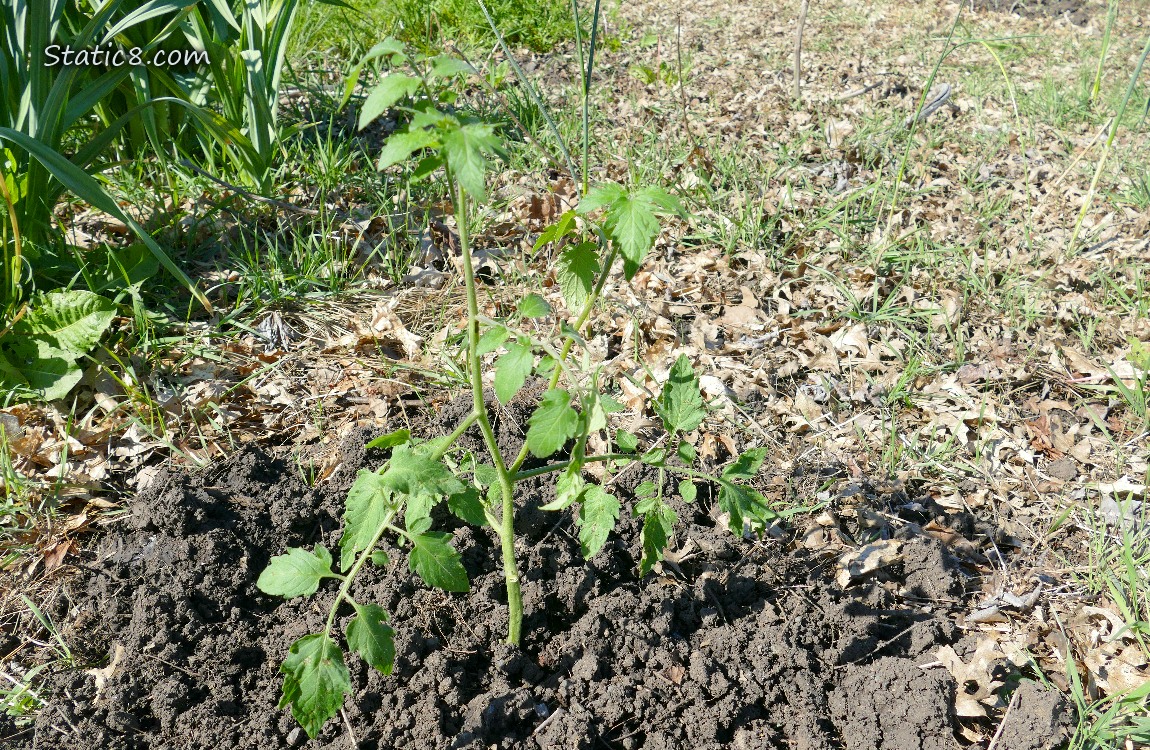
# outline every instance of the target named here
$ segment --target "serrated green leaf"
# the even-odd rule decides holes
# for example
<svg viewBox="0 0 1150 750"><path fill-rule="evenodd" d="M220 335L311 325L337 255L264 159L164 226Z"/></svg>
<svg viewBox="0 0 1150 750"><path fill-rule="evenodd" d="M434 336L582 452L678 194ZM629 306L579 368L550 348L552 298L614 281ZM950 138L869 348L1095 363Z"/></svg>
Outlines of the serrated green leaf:
<svg viewBox="0 0 1150 750"><path fill-rule="evenodd" d="M382 476L382 483L387 487L397 492L411 496L420 495L446 496L461 491L465 487L444 463L432 459L417 448L409 445L396 448Z"/></svg>
<svg viewBox="0 0 1150 750"><path fill-rule="evenodd" d="M636 453L638 446L638 438L633 434L624 430L617 430L615 440L616 444L622 453Z"/></svg>
<svg viewBox="0 0 1150 750"><path fill-rule="evenodd" d="M614 204L626 197L626 190L620 185L616 183L601 183L591 188L581 200L576 210L581 215L586 215L600 208Z"/></svg>
<svg viewBox="0 0 1150 750"><path fill-rule="evenodd" d="M470 524L481 527L486 525L486 515L481 497L477 487L468 484L463 491L449 496L447 502L449 510L460 519Z"/></svg>
<svg viewBox="0 0 1150 750"><path fill-rule="evenodd" d="M587 486L578 469L570 468L560 476L556 483L556 499L541 506L540 510L551 511L560 511L570 506L579 499Z"/></svg>
<svg viewBox="0 0 1150 750"><path fill-rule="evenodd" d="M332 557L325 547L317 544L312 552L302 548L289 548L285 554L273 557L256 582L257 587L265 593L289 599L313 594L317 591L321 580L328 577L335 577L331 569Z"/></svg>
<svg viewBox="0 0 1150 750"><path fill-rule="evenodd" d="M406 530L411 534L417 535L423 533L429 529L432 523L430 516L431 511L436 504L438 499L436 495L425 493L417 493L408 496L405 505L404 525Z"/></svg>
<svg viewBox="0 0 1150 750"><path fill-rule="evenodd" d="M581 310L593 291L595 280L600 271L600 266L597 254L597 246L592 243L580 243L564 250L558 257L556 263L556 276L565 301L570 311Z"/></svg>
<svg viewBox="0 0 1150 750"><path fill-rule="evenodd" d="M519 314L527 318L538 318L548 316L552 311L550 305L540 296L531 292L519 302L518 309Z"/></svg>
<svg viewBox="0 0 1150 750"><path fill-rule="evenodd" d="M677 447L677 455L684 463L691 464L695 461L697 454L696 449L690 444L685 441L680 441Z"/></svg>
<svg viewBox="0 0 1150 750"><path fill-rule="evenodd" d="M352 692L350 675L345 664L343 652L331 638L323 634L312 634L304 637L294 642L280 669L284 679L279 709L290 704L293 716L313 740L317 736L325 723L338 712L346 695Z"/></svg>
<svg viewBox="0 0 1150 750"><path fill-rule="evenodd" d="M473 476L476 483L482 487L494 486L499 480L499 476L497 471L491 464L480 463L475 465L473 472Z"/></svg>
<svg viewBox="0 0 1150 750"><path fill-rule="evenodd" d="M522 387L531 372L534 362L534 358L531 347L526 344L516 343L507 346L507 352L498 359L495 366L495 374L494 387L497 398L502 403L508 403Z"/></svg>
<svg viewBox="0 0 1150 750"><path fill-rule="evenodd" d="M466 572L462 565L460 553L447 543L451 538L450 534L439 532L429 532L412 538L413 543L409 558L409 566L427 585L440 588L446 591L465 593L470 589Z"/></svg>
<svg viewBox="0 0 1150 750"><path fill-rule="evenodd" d="M657 488L654 482L648 480L643 482L636 486L634 493L637 498L644 498L654 496ZM645 510L637 507L637 511L641 513Z"/></svg>
<svg viewBox="0 0 1150 750"><path fill-rule="evenodd" d="M500 155L504 153L502 142L494 132L495 126L490 124L468 123L448 132L442 139L442 151L455 178L468 194L480 201L485 200L486 194L485 178L490 156Z"/></svg>
<svg viewBox="0 0 1150 750"><path fill-rule="evenodd" d="M355 606L356 614L348 624L346 632L348 647L359 655L370 665L385 675L391 675L395 659L394 630L387 623L387 614L380 606L372 604Z"/></svg>
<svg viewBox="0 0 1150 750"><path fill-rule="evenodd" d="M392 448L410 442L411 437L410 432L407 428L402 428L379 436L368 442L365 446L365 450Z"/></svg>
<svg viewBox="0 0 1150 750"><path fill-rule="evenodd" d="M607 412L605 408L601 394L592 391L585 399L584 408L584 412L587 422L587 431L589 434L604 429L607 425Z"/></svg>
<svg viewBox="0 0 1150 750"><path fill-rule="evenodd" d="M413 181L419 181L428 177L445 164L445 160L441 154L433 153L422 158L415 167L412 173L412 177Z"/></svg>
<svg viewBox="0 0 1150 750"><path fill-rule="evenodd" d="M421 129L409 129L409 130L391 135L380 152L377 163L377 169L382 170L408 159L412 154L429 147L434 147L439 141L433 132Z"/></svg>
<svg viewBox="0 0 1150 750"><path fill-rule="evenodd" d="M570 439L575 436L579 425L579 414L570 406L570 394L564 389L551 389L544 393L540 405L529 419L526 440L529 451L537 458L546 458L561 448Z"/></svg>
<svg viewBox="0 0 1150 750"><path fill-rule="evenodd" d="M477 353L481 356L496 350L509 338L510 334L507 328L503 326L495 326L488 329L481 335L477 345Z"/></svg>
<svg viewBox="0 0 1150 750"><path fill-rule="evenodd" d="M53 291L35 299L24 316L13 326L12 333L19 335L33 335L42 339L55 348L78 355L84 354L95 347L115 316L116 306L110 300L86 290Z"/></svg>
<svg viewBox="0 0 1150 750"><path fill-rule="evenodd" d="M636 198L656 207L660 208L667 212L685 216L686 212L678 199L661 188L653 186L641 188L635 194Z"/></svg>
<svg viewBox="0 0 1150 750"><path fill-rule="evenodd" d="M429 72L430 76L434 78L442 78L449 77L461 74L467 74L475 72L472 66L460 59L445 55L441 55L434 58L433 63Z"/></svg>
<svg viewBox="0 0 1150 750"><path fill-rule="evenodd" d="M671 369L666 383L655 406L655 410L669 433L680 432L688 432L698 427L706 416L706 411L700 390L698 380L686 356L681 354Z"/></svg>
<svg viewBox="0 0 1150 750"><path fill-rule="evenodd" d="M641 265L643 260L653 245L660 228L659 222L649 202L638 198L623 197L610 206L603 226L617 246L624 262L624 277L630 281Z"/></svg>
<svg viewBox="0 0 1150 750"><path fill-rule="evenodd" d="M690 503L694 502L697 496L697 489L695 484L689 479L683 479L678 486L679 493L684 502Z"/></svg>
<svg viewBox="0 0 1150 750"><path fill-rule="evenodd" d="M534 244L533 249L537 251L546 244L559 241L571 233L574 226L575 211L566 211L561 216L557 222L547 227L539 236Z"/></svg>
<svg viewBox="0 0 1150 750"><path fill-rule="evenodd" d="M391 521L397 511L391 490L380 475L375 472L361 469L349 490L344 513L344 531L340 540L340 570L347 572L359 554L368 548L381 526Z"/></svg>
<svg viewBox="0 0 1150 750"><path fill-rule="evenodd" d="M741 536L746 530L755 531L761 530L778 516L770 507L769 502L758 492L752 488L721 479L718 501L719 508L729 515L729 527L732 533Z"/></svg>
<svg viewBox="0 0 1150 750"><path fill-rule="evenodd" d="M664 464L666 460L666 449L661 448L653 448L644 453L640 458L643 463L654 466L660 466Z"/></svg>
<svg viewBox="0 0 1150 750"><path fill-rule="evenodd" d="M669 507L660 502L656 507L645 513L642 534L642 555L640 563L640 575L646 575L662 557L663 553L667 546L677 520L677 514Z"/></svg>
<svg viewBox="0 0 1150 750"><path fill-rule="evenodd" d="M617 522L620 506L616 498L602 489L600 485L590 485L585 489L578 518L579 536L582 553L585 559L590 559L601 549Z"/></svg>
<svg viewBox="0 0 1150 750"><path fill-rule="evenodd" d="M748 450L741 454L738 459L723 470L722 477L731 481L746 480L752 479L759 471L766 455L766 447L761 447Z"/></svg>
<svg viewBox="0 0 1150 750"><path fill-rule="evenodd" d="M421 84L419 79L405 74L393 73L383 78L371 91L362 106L358 126L361 130L402 99L418 90Z"/></svg>

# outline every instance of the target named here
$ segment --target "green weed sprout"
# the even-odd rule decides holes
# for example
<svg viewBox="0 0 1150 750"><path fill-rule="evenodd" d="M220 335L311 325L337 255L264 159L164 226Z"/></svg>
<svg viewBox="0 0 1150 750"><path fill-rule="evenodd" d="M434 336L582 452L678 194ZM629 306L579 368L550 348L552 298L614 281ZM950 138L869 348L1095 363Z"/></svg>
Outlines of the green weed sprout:
<svg viewBox="0 0 1150 750"><path fill-rule="evenodd" d="M508 318L493 321L480 315L468 228L470 204L485 200L487 168L505 152L494 126L454 111L449 84L472 69L453 57L412 55L391 39L369 51L369 59L383 58L392 69L367 96L361 110L360 127L396 106L409 116L408 124L389 138L379 157L380 170L416 156L415 174L426 178L442 169L450 189L459 232L467 305L466 363L474 407L449 436L421 442L404 429L374 439L368 447L390 451L390 456L377 471L361 470L347 496L338 565L325 547L293 548L273 558L256 583L263 592L289 599L315 594L325 578L341 582L322 631L295 641L281 667L284 678L281 702L313 738L337 712L352 687L344 653L334 634L337 616L346 603L354 612L343 633L348 649L385 674L392 671L395 650L386 612L378 605L356 601L349 591L365 564L388 565L387 545L406 555L409 568L428 585L450 592L468 592L469 579L449 532L433 530L432 510L442 503L464 523L490 528L500 542L509 609L507 642L518 645L522 632L523 606L514 544L515 484L533 477L556 474L556 497L541 508L557 512L575 507L581 553L589 560L603 548L624 507L619 497L582 475L585 465L602 462L611 470L636 462L653 467L656 479L638 485L631 513L642 519L639 572L646 575L663 556L678 518L667 498L671 481L684 502L694 502L699 481L717 486L719 505L736 535L760 531L776 517L764 497L745 483L759 471L766 449L747 450L716 477L694 469L696 450L682 437L700 426L708 411L688 358L680 355L653 407L667 436L645 451L636 436L621 430L610 436L614 449L605 454L587 455L588 438L608 432L608 415L623 407L601 391L602 373L576 352L583 347L582 332L610 276L615 261L621 258L624 278L630 280L643 263L660 230L660 215L683 213L677 199L659 188L603 183L586 190L576 211L566 213L540 236L535 247L554 246L560 287L572 321L566 322L539 295L527 294ZM497 445L483 388L482 356L502 350L494 365L494 393L500 403L510 402L533 374L548 381L529 421L525 443L517 456L504 456ZM480 459L455 444L473 425L481 432L487 455ZM519 321L557 319L549 336L527 333ZM528 456L546 463L524 469Z"/></svg>

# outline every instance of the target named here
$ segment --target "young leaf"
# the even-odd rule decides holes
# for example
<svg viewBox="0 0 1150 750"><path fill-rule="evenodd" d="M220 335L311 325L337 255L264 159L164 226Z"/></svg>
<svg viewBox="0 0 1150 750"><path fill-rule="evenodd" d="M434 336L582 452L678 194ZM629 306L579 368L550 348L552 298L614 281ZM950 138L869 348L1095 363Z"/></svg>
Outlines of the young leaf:
<svg viewBox="0 0 1150 750"><path fill-rule="evenodd" d="M503 326L494 326L484 332L477 343L477 353L481 356L496 350L509 338L509 330Z"/></svg>
<svg viewBox="0 0 1150 750"><path fill-rule="evenodd" d="M359 129L363 129L368 124L375 120L379 115L405 97L415 92L420 87L420 79L411 76L393 73L383 78L369 94L362 107L359 120Z"/></svg>
<svg viewBox="0 0 1150 750"><path fill-rule="evenodd" d="M722 478L734 481L752 479L758 472L766 456L766 447L761 447L748 450L741 454L735 462L726 467L722 473Z"/></svg>
<svg viewBox="0 0 1150 750"><path fill-rule="evenodd" d="M289 548L285 554L273 557L258 579L256 585L264 593L289 599L313 594L318 590L319 582L325 577L335 577L331 569L332 557L325 547L317 544L312 552L299 548Z"/></svg>
<svg viewBox="0 0 1150 750"><path fill-rule="evenodd" d="M429 529L432 523L430 514L438 499L436 495L421 492L408 496L405 505L405 510L404 524L407 531L411 534L421 534Z"/></svg>
<svg viewBox="0 0 1150 750"><path fill-rule="evenodd" d="M681 354L670 370L668 379L655 406L655 410L669 434L677 431L688 432L698 427L702 422L706 414L698 380L686 356Z"/></svg>
<svg viewBox="0 0 1150 750"><path fill-rule="evenodd" d="M379 549L371 553L370 558L371 562L375 565L381 567L387 566L390 562L387 554Z"/></svg>
<svg viewBox="0 0 1150 750"><path fill-rule="evenodd" d="M380 479L385 486L395 491L411 496L422 494L445 496L461 491L464 486L441 461L436 461L410 446L400 446L393 453L386 470Z"/></svg>
<svg viewBox="0 0 1150 750"><path fill-rule="evenodd" d="M657 489L655 483L649 480L641 483L635 488L634 492L636 497L641 498L650 497L655 495ZM640 513L645 512L637 506L636 511Z"/></svg>
<svg viewBox="0 0 1150 750"><path fill-rule="evenodd" d="M518 306L518 311L523 317L530 318L538 318L548 316L552 311L550 305L541 297L536 294L532 293L525 296L520 302Z"/></svg>
<svg viewBox="0 0 1150 750"><path fill-rule="evenodd" d="M564 250L559 256L556 263L556 276L565 301L569 310L574 311L580 310L592 293L596 277L600 271L600 267L596 251L598 247L593 243L580 243Z"/></svg>
<svg viewBox="0 0 1150 750"><path fill-rule="evenodd" d="M352 692L350 676L344 661L343 652L331 638L323 634L312 634L297 640L291 647L280 669L284 677L281 699L277 707L282 708L290 704L293 716L313 740L317 736L325 723L337 713L346 695Z"/></svg>
<svg viewBox="0 0 1150 750"><path fill-rule="evenodd" d="M470 524L481 527L486 525L486 516L481 498L477 488L472 485L467 485L463 491L449 496L447 502L449 510L460 519Z"/></svg>
<svg viewBox="0 0 1150 750"><path fill-rule="evenodd" d="M401 428L392 432L381 435L368 442L365 446L366 450L392 448L410 442L410 431L405 428Z"/></svg>
<svg viewBox="0 0 1150 750"><path fill-rule="evenodd" d="M638 446L638 438L633 434L624 430L618 430L616 433L615 441L621 453L636 453Z"/></svg>
<svg viewBox="0 0 1150 750"><path fill-rule="evenodd" d="M579 414L570 406L570 394L564 389L552 389L545 392L539 406L529 419L526 439L528 448L536 458L546 458L558 450L575 435L579 425Z"/></svg>
<svg viewBox="0 0 1150 750"><path fill-rule="evenodd" d="M537 251L542 247L549 243L558 241L570 234L574 226L575 211L567 211L562 214L560 218L556 223L549 226L543 230L534 244L533 250Z"/></svg>
<svg viewBox="0 0 1150 750"><path fill-rule="evenodd" d="M634 276L646 255L653 245L659 230L659 222L649 202L640 198L625 196L610 206L604 223L605 229L617 246L624 261L624 277L629 280Z"/></svg>
<svg viewBox="0 0 1150 750"><path fill-rule="evenodd" d="M659 502L655 507L645 513L642 535L642 557L640 563L640 576L645 575L661 560L663 552L666 548L678 516L671 508Z"/></svg>
<svg viewBox="0 0 1150 750"><path fill-rule="evenodd" d="M349 648L360 655L365 661L385 675L390 675L394 665L395 652L394 641L394 630L388 625L386 612L379 605L356 605L356 614L347 626L346 635Z"/></svg>
<svg viewBox="0 0 1150 750"><path fill-rule="evenodd" d="M591 485L585 490L578 518L579 536L582 553L585 559L590 559L601 549L615 525L618 518L620 506L616 498L602 489L599 485Z"/></svg>
<svg viewBox="0 0 1150 750"><path fill-rule="evenodd" d="M761 529L778 516L763 496L752 488L720 479L720 487L718 503L721 510L729 514L729 528L733 533L741 536L748 525L753 532Z"/></svg>
<svg viewBox="0 0 1150 750"><path fill-rule="evenodd" d="M506 403L511 400L523 385L531 372L534 361L533 352L528 344L516 343L508 346L505 354L500 357L495 366L495 376L494 387L496 395L501 403Z"/></svg>
<svg viewBox="0 0 1150 750"><path fill-rule="evenodd" d="M434 146L437 142L436 134L423 129L408 129L407 131L399 132L390 136L381 151L378 158L377 167L381 171L408 158L414 153L423 149Z"/></svg>
<svg viewBox="0 0 1150 750"><path fill-rule="evenodd" d="M462 565L460 553L448 544L451 534L440 532L429 532L411 538L413 543L409 558L409 566L427 585L440 588L446 591L464 593L469 591L469 583L466 572Z"/></svg>
<svg viewBox="0 0 1150 750"><path fill-rule="evenodd" d="M504 151L501 139L493 133L495 126L490 124L468 123L448 132L442 139L442 149L452 172L459 183L471 196L480 201L484 200L486 195L485 178L489 155L502 155Z"/></svg>
<svg viewBox="0 0 1150 750"><path fill-rule="evenodd" d="M390 521L397 511L390 489L378 473L361 469L348 493L344 515L344 531L340 540L341 555L340 560L340 569L346 572L361 552L366 550L382 525Z"/></svg>
<svg viewBox="0 0 1150 750"><path fill-rule="evenodd" d="M679 493L684 502L690 503L695 501L697 494L697 489L694 483L688 479L683 479L678 486Z"/></svg>
<svg viewBox="0 0 1150 750"><path fill-rule="evenodd" d="M459 59L445 55L435 57L429 75L433 78L440 78L475 72L474 68L467 63Z"/></svg>
<svg viewBox="0 0 1150 750"><path fill-rule="evenodd" d="M665 463L666 457L666 449L660 447L653 448L644 453L639 459L644 463L654 466L661 466Z"/></svg>
<svg viewBox="0 0 1150 750"><path fill-rule="evenodd" d="M578 469L570 468L559 477L556 483L556 499L541 506L540 510L551 511L557 511L565 509L578 500L586 489L586 484Z"/></svg>
<svg viewBox="0 0 1150 750"><path fill-rule="evenodd" d="M581 215L586 215L600 208L613 205L626 197L626 191L622 186L616 183L602 183L591 188L581 200L576 210Z"/></svg>
<svg viewBox="0 0 1150 750"><path fill-rule="evenodd" d="M677 447L677 454L684 463L691 464L695 461L697 455L696 448L685 441L680 441Z"/></svg>

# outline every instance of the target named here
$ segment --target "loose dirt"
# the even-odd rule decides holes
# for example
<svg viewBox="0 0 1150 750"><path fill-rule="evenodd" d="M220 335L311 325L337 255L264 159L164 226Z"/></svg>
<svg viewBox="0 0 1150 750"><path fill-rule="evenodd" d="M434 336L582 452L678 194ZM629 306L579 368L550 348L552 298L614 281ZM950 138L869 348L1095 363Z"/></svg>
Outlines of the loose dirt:
<svg viewBox="0 0 1150 750"><path fill-rule="evenodd" d="M129 522L103 540L71 587L71 610L50 613L58 622L73 621L93 638L87 650L99 668L58 673L49 687L52 697L32 729L11 740L16 748L96 748L147 750L163 748L348 748L353 734L358 748L777 748L905 750L955 747L954 679L931 665L933 649L961 639L949 608L961 605L973 582L954 556L934 539L906 539L902 564L871 580L844 589L835 582L835 559L792 544L787 532L759 541L737 539L713 521L705 501L680 506L679 561L644 579L636 578L638 526L628 517L596 558L582 561L568 515L538 512L542 488L522 487L520 559L527 616L522 650L501 644L507 611L496 541L490 533L460 526L454 532L473 585L469 595L450 595L425 588L412 577L399 550L389 567L362 575L353 596L385 606L398 633L395 673L386 678L354 659L350 661L355 694L317 740L310 741L277 703L281 681L276 669L293 640L320 629L334 589L322 590L316 601L283 602L258 592L254 582L270 558L290 546L337 545L343 496L357 468L381 460L356 448L372 435L362 431L348 436L342 465L319 490L306 487L293 463L253 447L202 474L164 473L133 501ZM1049 707L1033 696L1020 700L1010 715L1018 732L1051 720ZM920 506L884 508L912 526L928 521ZM520 416L513 408L500 421L501 442L514 443ZM442 410L440 429L450 428L458 408ZM640 477L619 476L623 491Z"/></svg>

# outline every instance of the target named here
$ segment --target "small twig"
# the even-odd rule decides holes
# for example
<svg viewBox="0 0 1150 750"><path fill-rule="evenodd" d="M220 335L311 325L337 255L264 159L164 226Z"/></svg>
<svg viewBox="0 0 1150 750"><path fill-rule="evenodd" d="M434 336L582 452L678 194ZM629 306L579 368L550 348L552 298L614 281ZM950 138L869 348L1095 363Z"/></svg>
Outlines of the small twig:
<svg viewBox="0 0 1150 750"><path fill-rule="evenodd" d="M1011 711L1017 703L1020 695L1020 691L1016 690L1012 696L1011 700L1007 707L996 731L986 750L995 750L1006 725L1006 721Z"/></svg>
<svg viewBox="0 0 1150 750"><path fill-rule="evenodd" d="M566 713L565 709L561 707L555 709L555 711L536 727L531 736L533 736L544 730L554 722L561 716Z"/></svg>
<svg viewBox="0 0 1150 750"><path fill-rule="evenodd" d="M353 750L358 750L359 744L354 732L349 718L346 712L343 708L340 708L340 714L344 721L350 742Z"/></svg>

